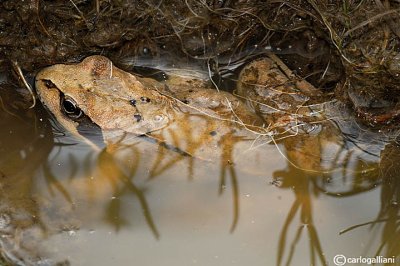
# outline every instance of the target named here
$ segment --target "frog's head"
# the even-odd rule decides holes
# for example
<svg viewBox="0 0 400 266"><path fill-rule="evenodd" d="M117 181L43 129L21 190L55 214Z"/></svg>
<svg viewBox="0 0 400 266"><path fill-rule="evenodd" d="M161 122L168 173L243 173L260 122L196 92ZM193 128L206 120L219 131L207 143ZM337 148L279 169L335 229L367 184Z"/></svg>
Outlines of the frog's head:
<svg viewBox="0 0 400 266"><path fill-rule="evenodd" d="M166 126L171 121L171 108L167 98L151 88L145 88L136 77L115 67L110 60L104 56L89 56L80 63L72 65L59 64L48 67L40 71L37 75L35 84L38 96L43 104L66 129L75 134L79 134L87 126L100 128L102 131L131 133L139 135L158 130Z"/></svg>

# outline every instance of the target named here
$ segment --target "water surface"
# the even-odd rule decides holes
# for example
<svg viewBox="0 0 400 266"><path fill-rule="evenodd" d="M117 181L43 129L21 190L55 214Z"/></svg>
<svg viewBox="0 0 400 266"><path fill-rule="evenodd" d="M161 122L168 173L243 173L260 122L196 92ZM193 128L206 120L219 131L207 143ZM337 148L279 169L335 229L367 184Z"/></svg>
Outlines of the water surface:
<svg viewBox="0 0 400 266"><path fill-rule="evenodd" d="M333 102L324 106L333 121L322 122L316 130L307 135L292 137L260 146L257 150L234 151L245 154L232 165L222 167L217 157L210 162L181 155L169 150L163 150L154 143L140 141L121 156L110 154L105 149L96 150L72 136L57 125L40 106L30 109L18 105L18 97L4 83L0 89L2 102L0 116L0 248L3 260L22 265L133 265L333 265L332 260L337 253L350 257L381 255L387 257L398 256L400 251L398 211L399 190L397 186L399 146L386 135L369 130L357 124L346 112L331 111L339 105Z"/></svg>

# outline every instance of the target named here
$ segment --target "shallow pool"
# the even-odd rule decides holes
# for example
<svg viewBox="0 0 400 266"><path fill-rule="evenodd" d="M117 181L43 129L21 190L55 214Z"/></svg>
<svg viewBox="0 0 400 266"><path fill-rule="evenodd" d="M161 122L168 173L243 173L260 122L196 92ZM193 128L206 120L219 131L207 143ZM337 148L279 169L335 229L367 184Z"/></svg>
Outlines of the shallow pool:
<svg viewBox="0 0 400 266"><path fill-rule="evenodd" d="M21 108L9 89L2 87L0 117L0 250L4 263L28 265L180 265L335 265L333 259L341 260L355 258L392 259L400 254L399 211L399 159L400 149L395 142L381 132L373 132L359 125L345 113L332 115L311 134L295 136L262 144L253 149L235 149L236 158L230 165L221 165L219 158L204 160L180 154L142 139L117 156L104 149L97 150L67 133L54 122L40 106L31 109ZM330 103L323 107L328 114L339 103Z"/></svg>

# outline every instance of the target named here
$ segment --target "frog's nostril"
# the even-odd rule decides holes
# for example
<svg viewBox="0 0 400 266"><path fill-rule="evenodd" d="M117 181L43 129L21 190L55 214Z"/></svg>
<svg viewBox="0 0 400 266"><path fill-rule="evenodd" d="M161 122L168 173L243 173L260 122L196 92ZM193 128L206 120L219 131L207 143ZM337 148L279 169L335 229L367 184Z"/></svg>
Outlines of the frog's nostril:
<svg viewBox="0 0 400 266"><path fill-rule="evenodd" d="M42 80L43 84L44 82L45 87L49 88L47 89L57 88L57 87L51 80L43 79Z"/></svg>
<svg viewBox="0 0 400 266"><path fill-rule="evenodd" d="M212 136L216 136L217 134L217 132L215 131L211 131L209 134Z"/></svg>

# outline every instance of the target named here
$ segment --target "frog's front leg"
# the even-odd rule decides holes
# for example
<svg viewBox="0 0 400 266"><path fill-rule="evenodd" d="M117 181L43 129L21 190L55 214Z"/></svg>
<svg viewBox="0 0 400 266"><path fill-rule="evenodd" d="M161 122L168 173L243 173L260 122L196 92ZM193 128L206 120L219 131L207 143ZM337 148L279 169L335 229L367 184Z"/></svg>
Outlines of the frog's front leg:
<svg viewBox="0 0 400 266"><path fill-rule="evenodd" d="M241 71L235 94L239 97L245 100L248 105L258 114L262 116L267 124L274 128L281 127L287 129L298 126L300 120L310 116L311 111L307 103L311 98L320 97L321 93L306 81L298 78L288 68L282 61L273 54L269 54L269 56L255 60L249 64Z"/></svg>

